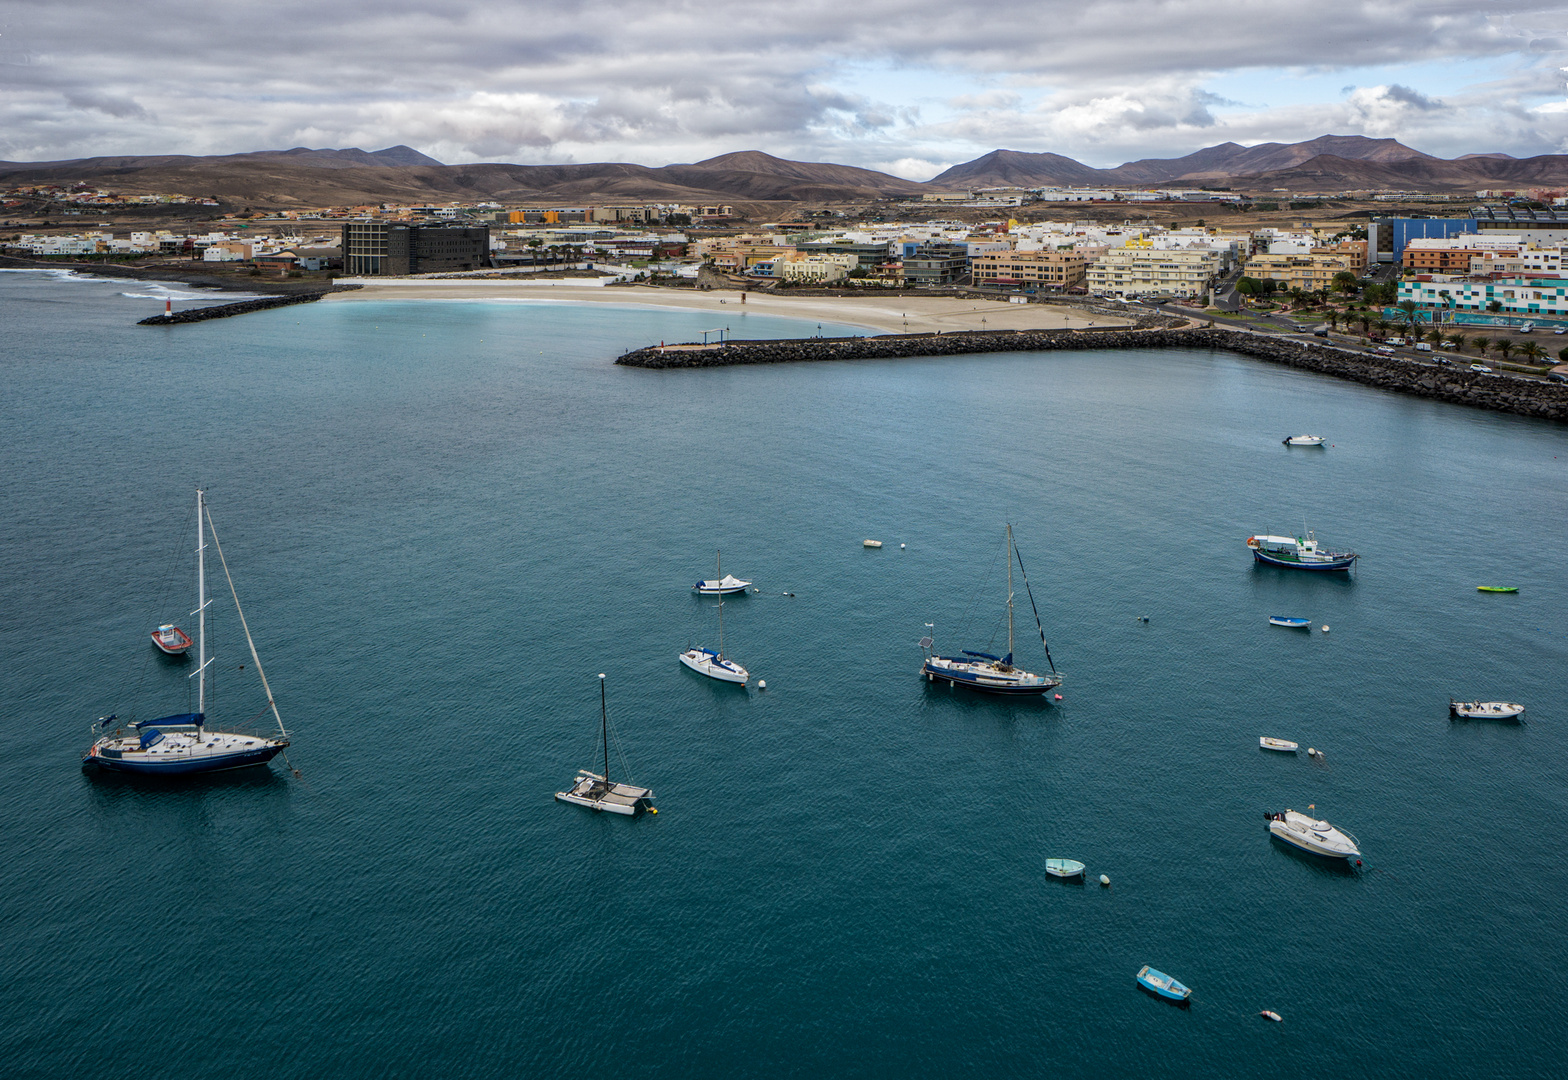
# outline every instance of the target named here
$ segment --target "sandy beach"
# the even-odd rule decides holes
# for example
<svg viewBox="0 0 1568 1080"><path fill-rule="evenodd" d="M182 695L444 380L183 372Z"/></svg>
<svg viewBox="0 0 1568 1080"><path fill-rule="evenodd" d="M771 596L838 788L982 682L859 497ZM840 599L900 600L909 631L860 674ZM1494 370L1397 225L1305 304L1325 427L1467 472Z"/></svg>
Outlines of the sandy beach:
<svg viewBox="0 0 1568 1080"><path fill-rule="evenodd" d="M1131 320L1091 314L1064 306L1028 304L939 296L866 296L831 297L748 292L744 297L737 291L699 291L648 286L599 287L453 279L340 279L340 283L363 283L362 289L328 295L324 302L347 303L380 300L506 301L556 303L589 303L708 310L730 319L743 312L860 327L878 333L916 333L968 330L1038 330L1093 326L1127 326Z"/></svg>

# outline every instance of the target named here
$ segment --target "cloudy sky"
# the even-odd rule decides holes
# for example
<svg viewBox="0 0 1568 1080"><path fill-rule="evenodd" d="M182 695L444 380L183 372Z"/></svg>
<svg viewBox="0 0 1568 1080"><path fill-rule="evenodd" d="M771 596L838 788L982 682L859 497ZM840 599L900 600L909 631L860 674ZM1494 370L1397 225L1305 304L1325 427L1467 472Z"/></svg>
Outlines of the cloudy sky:
<svg viewBox="0 0 1568 1080"><path fill-rule="evenodd" d="M0 7L0 160L41 160L117 154L216 154L298 146L379 148L404 142L447 163L632 161L655 166L753 148L792 159L856 164L920 180L995 148L1061 153L1103 168L1145 156L1178 156L1220 142L1297 141L1328 133L1391 137L1438 156L1500 151L1518 156L1568 152L1568 5L1480 0L1070 0L792 0L786 3L725 3L714 0L202 0L6 0Z"/></svg>

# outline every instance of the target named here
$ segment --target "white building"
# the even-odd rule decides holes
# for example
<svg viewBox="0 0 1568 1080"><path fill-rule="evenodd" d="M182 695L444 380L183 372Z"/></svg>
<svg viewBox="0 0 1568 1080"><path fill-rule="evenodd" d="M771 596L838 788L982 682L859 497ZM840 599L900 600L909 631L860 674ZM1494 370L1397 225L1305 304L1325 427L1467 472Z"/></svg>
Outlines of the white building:
<svg viewBox="0 0 1568 1080"><path fill-rule="evenodd" d="M1135 246L1131 245L1106 252L1087 271L1087 288L1093 294L1124 297L1146 295L1193 297L1206 292L1220 271L1221 258L1218 252L1203 249L1159 250L1142 241Z"/></svg>

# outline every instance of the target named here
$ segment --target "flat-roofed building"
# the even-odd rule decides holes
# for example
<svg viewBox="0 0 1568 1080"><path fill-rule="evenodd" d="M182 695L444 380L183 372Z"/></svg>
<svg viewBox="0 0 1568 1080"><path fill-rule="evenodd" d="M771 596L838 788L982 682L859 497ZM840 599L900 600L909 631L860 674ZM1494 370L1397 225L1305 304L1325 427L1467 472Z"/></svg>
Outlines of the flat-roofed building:
<svg viewBox="0 0 1568 1080"><path fill-rule="evenodd" d="M370 221L358 221L343 224L342 247L345 272L351 276L402 275L473 270L490 266L489 226L423 225Z"/></svg>
<svg viewBox="0 0 1568 1080"><path fill-rule="evenodd" d="M1144 246L1130 246L1109 250L1087 269L1086 284L1091 293L1125 297L1139 295L1195 296L1208 290L1221 265L1220 253L1210 250L1158 250Z"/></svg>
<svg viewBox="0 0 1568 1080"><path fill-rule="evenodd" d="M1084 284L1089 260L1079 251L1008 251L976 255L970 262L974 284L1012 287L1066 290Z"/></svg>
<svg viewBox="0 0 1568 1080"><path fill-rule="evenodd" d="M1250 257L1244 263L1243 273L1249 277L1280 282L1287 288L1298 288L1304 291L1329 290L1335 275L1345 272L1358 273L1354 268L1355 262L1351 257L1335 255L1259 253Z"/></svg>
<svg viewBox="0 0 1568 1080"><path fill-rule="evenodd" d="M855 255L839 253L811 254L788 252L773 259L773 276L780 278L786 282L798 284L823 284L845 279L850 271L858 268L859 262Z"/></svg>
<svg viewBox="0 0 1568 1080"><path fill-rule="evenodd" d="M906 285L918 287L940 287L957 283L970 272L967 247L963 244L922 244L911 250L907 249L902 259L903 273Z"/></svg>

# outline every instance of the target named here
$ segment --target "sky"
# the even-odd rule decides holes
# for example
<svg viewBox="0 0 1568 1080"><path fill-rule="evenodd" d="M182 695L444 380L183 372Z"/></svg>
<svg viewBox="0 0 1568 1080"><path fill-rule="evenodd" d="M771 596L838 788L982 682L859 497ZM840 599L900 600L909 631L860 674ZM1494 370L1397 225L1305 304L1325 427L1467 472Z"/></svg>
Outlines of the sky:
<svg viewBox="0 0 1568 1080"><path fill-rule="evenodd" d="M1480 0L986 0L790 0L786 3L728 3L715 0L202 0L6 0L0 7L0 160L33 161L112 155L236 153L298 146L375 149L404 143L446 163L501 161L531 164L626 161L655 166L753 149L789 159L859 165L920 181L997 148L1059 153L1102 168L1145 157L1177 157L1219 143L1295 142L1327 134L1390 137L1440 158L1495 151L1522 157L1568 150L1568 5Z"/></svg>

